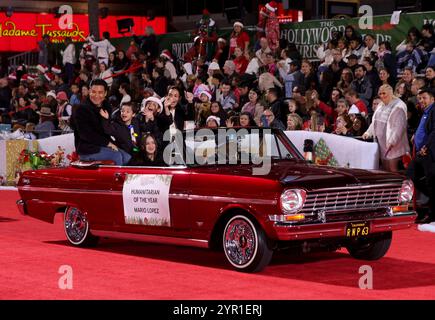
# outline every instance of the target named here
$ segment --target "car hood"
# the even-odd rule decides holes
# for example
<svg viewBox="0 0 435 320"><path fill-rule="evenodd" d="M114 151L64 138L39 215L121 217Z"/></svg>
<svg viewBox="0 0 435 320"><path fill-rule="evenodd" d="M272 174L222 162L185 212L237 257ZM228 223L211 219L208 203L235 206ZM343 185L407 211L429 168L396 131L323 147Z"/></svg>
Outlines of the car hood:
<svg viewBox="0 0 435 320"><path fill-rule="evenodd" d="M336 187L362 186L372 184L397 183L403 181L404 177L401 175L378 170L369 170L345 168L340 168L324 166L319 166L307 163L296 163L292 165L288 163L283 162L274 164L272 169L281 183L285 185L302 185L309 189L314 189Z"/></svg>
<svg viewBox="0 0 435 320"><path fill-rule="evenodd" d="M314 165L302 160L288 160L286 161L276 161L272 162L270 170L267 175L253 175L252 166L243 165L233 166L225 166L202 168L201 172L208 171L217 171L221 174L241 176L248 176L279 181L282 185L303 187L309 190L313 189L354 186L372 184L399 183L406 178L401 175L378 170L369 170L345 168L341 168Z"/></svg>

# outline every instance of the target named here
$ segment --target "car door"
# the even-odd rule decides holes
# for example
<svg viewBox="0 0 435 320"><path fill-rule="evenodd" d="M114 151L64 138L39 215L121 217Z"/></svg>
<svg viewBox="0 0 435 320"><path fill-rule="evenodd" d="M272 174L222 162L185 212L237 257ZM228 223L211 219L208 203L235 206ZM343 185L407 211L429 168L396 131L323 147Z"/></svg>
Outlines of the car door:
<svg viewBox="0 0 435 320"><path fill-rule="evenodd" d="M113 214L113 223L115 231L130 233L138 233L182 237L189 236L190 224L188 217L189 213L190 173L189 168L181 166L179 167L121 167L111 168L113 175L113 184L114 196L110 204Z"/></svg>

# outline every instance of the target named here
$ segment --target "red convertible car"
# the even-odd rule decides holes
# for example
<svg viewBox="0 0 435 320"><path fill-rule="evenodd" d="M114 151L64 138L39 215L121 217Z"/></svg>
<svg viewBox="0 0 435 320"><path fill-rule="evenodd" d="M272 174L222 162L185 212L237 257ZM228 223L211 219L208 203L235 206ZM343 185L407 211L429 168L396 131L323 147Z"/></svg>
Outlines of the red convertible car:
<svg viewBox="0 0 435 320"><path fill-rule="evenodd" d="M409 209L413 194L413 183L400 175L377 171L318 166L306 161L281 130L253 128L220 129L189 131L174 139L165 149L165 161L170 165L163 167L142 167L116 166L103 162L75 162L68 167L26 171L20 177L18 188L21 200L17 202L22 214L53 223L55 214L64 214L64 228L67 239L74 246L95 246L100 236L223 249L226 259L237 271L258 272L268 265L275 250L292 247L317 248L332 250L345 247L353 258L368 260L375 260L384 256L390 247L393 231L411 227L416 217L415 212Z"/></svg>

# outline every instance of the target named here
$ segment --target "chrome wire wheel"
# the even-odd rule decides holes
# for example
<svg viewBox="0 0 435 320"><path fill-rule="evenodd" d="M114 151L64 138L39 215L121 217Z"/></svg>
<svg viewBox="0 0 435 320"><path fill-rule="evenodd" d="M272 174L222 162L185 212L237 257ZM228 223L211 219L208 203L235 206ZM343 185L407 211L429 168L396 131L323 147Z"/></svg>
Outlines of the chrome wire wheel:
<svg viewBox="0 0 435 320"><path fill-rule="evenodd" d="M88 235L89 226L87 218L85 213L84 213L79 209L74 207L70 207L65 211L64 226L66 235L69 241L74 245L79 245L84 242Z"/></svg>
<svg viewBox="0 0 435 320"><path fill-rule="evenodd" d="M228 221L227 225L226 225L223 237L225 254L228 260L235 268L242 269L247 268L253 261L256 256L258 248L258 238L256 229L252 222L247 217L239 215L234 217Z"/></svg>

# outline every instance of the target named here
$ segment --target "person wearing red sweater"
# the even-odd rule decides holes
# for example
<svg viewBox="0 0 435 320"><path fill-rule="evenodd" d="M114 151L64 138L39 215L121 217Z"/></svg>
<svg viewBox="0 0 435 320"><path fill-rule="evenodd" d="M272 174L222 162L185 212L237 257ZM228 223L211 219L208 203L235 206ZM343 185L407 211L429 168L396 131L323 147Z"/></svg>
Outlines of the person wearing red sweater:
<svg viewBox="0 0 435 320"><path fill-rule="evenodd" d="M348 89L344 94L347 101L348 101L351 106L354 105L355 105L363 116L366 117L368 116L368 111L367 107L364 102L360 99L358 98L358 94L355 90L351 89Z"/></svg>
<svg viewBox="0 0 435 320"><path fill-rule="evenodd" d="M237 46L234 52L235 56L235 58L233 61L235 65L236 69L235 68L236 73L241 74L245 73L247 67L249 62L244 55L242 48L238 47Z"/></svg>
<svg viewBox="0 0 435 320"><path fill-rule="evenodd" d="M229 57L230 59L232 54L233 55L236 48L237 47L238 47L242 48L244 52L247 51L249 45L250 39L248 34L244 31L243 30L244 25L240 22L236 21L233 26L234 30L231 34L229 44Z"/></svg>

